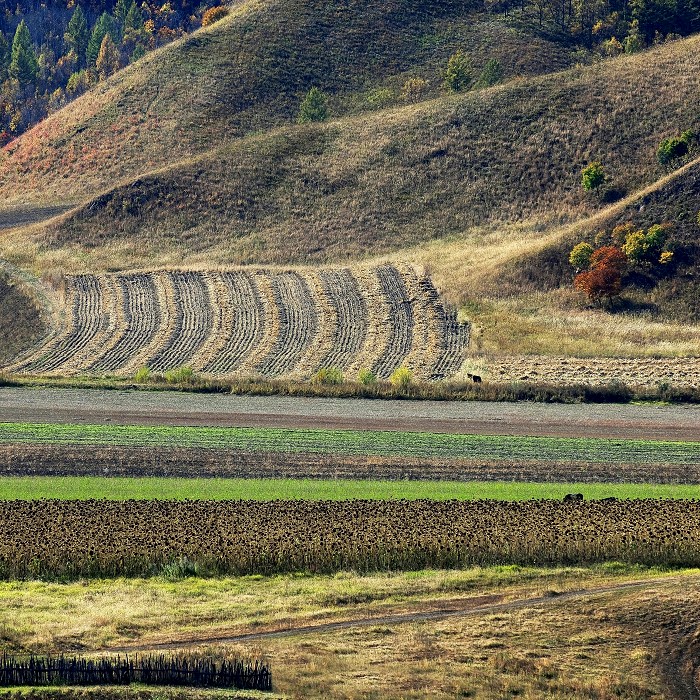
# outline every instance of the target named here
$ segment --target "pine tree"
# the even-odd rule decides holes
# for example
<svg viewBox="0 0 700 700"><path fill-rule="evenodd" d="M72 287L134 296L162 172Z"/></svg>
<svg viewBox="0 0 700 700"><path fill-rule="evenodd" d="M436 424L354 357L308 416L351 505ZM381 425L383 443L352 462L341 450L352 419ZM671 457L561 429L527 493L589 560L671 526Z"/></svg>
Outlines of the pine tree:
<svg viewBox="0 0 700 700"><path fill-rule="evenodd" d="M126 18L130 8L128 0L117 0L113 13L115 23L122 33L124 32Z"/></svg>
<svg viewBox="0 0 700 700"><path fill-rule="evenodd" d="M108 32L103 38L98 56L96 60L96 67L98 71L100 79L103 80L107 78L118 70L120 57L119 52Z"/></svg>
<svg viewBox="0 0 700 700"><path fill-rule="evenodd" d="M126 16L124 25L125 29L125 33L129 30L139 32L144 28L144 20L141 11L134 0L133 0Z"/></svg>
<svg viewBox="0 0 700 700"><path fill-rule="evenodd" d="M116 42L113 18L108 13L104 12L97 21L93 29L87 46L86 55L88 67L94 66L100 51L101 45L105 35L110 34L113 42Z"/></svg>
<svg viewBox="0 0 700 700"><path fill-rule="evenodd" d="M0 82L7 80L11 57L10 46L4 34L0 30Z"/></svg>
<svg viewBox="0 0 700 700"><path fill-rule="evenodd" d="M73 50L81 62L84 58L88 43L89 37L89 32L86 18L79 4L75 10L67 26L67 29L64 35L64 39L69 51Z"/></svg>
<svg viewBox="0 0 700 700"><path fill-rule="evenodd" d="M39 69L38 60L33 47L29 30L23 19L18 26L14 36L11 54L11 61L9 71L11 77L17 79L21 86L25 87L35 82L38 74Z"/></svg>
<svg viewBox="0 0 700 700"><path fill-rule="evenodd" d="M301 104L297 123L321 122L325 121L328 115L327 104L327 96L320 90L314 86L307 94Z"/></svg>

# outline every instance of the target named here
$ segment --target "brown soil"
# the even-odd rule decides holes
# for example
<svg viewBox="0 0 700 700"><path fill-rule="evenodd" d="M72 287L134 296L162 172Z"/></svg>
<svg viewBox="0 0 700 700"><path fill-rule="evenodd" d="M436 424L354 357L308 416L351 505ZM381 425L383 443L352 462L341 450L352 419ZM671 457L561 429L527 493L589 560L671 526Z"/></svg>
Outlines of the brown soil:
<svg viewBox="0 0 700 700"><path fill-rule="evenodd" d="M0 476L100 476L232 478L290 478L412 480L560 482L593 483L667 483L700 484L700 466L586 463L554 463L542 461L451 460L396 457L356 456L235 452L231 450L150 447L132 448L105 446L76 446L24 444L0 445Z"/></svg>

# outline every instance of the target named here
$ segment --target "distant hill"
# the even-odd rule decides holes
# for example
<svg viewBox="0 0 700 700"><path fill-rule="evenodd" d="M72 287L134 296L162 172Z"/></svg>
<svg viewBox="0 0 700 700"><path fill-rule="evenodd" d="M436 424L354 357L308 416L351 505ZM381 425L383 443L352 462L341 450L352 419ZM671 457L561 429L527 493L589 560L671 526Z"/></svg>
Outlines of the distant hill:
<svg viewBox="0 0 700 700"><path fill-rule="evenodd" d="M518 22L483 13L481 5L471 0L444 0L329 2L322 0L248 0L236 5L229 17L144 57L53 115L3 149L0 164L0 193L8 200L77 201L119 181L208 150L240 136L294 122L302 96L314 85L329 93L332 115L358 113L399 101L400 89L408 77L422 77L428 81L426 96L439 95L442 71L450 54L460 47L468 54L476 75L491 57L501 61L505 78L542 73L569 66L573 59L566 37L549 35Z"/></svg>
<svg viewBox="0 0 700 700"><path fill-rule="evenodd" d="M461 234L471 228L525 220L545 228L586 217L605 205L598 196L585 193L580 184L580 169L593 159L603 161L617 197L649 185L666 173L655 159L659 139L700 125L697 103L700 92L700 38L690 38L641 54L461 95L305 127L291 126L264 132L138 178L97 197L56 224L37 233L35 241L44 248L71 248L77 245L93 250L109 245L113 265L135 266L141 257L155 264L175 259L203 263L285 263L324 262L403 249L424 241Z"/></svg>

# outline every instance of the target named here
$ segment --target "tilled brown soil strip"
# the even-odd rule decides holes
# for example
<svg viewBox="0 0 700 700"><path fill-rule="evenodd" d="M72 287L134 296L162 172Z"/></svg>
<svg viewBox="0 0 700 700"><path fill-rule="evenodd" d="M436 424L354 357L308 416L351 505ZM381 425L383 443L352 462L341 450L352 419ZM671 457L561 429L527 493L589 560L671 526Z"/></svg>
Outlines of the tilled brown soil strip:
<svg viewBox="0 0 700 700"><path fill-rule="evenodd" d="M252 642L266 639L315 634L326 634L346 629L374 626L386 626L427 621L437 621L449 618L501 613L533 606L543 606L629 590L640 589L673 580L678 577L668 577L620 583L596 588L582 589L560 593L550 592L541 596L505 601L501 595L489 595L472 598L441 601L441 608L354 618L308 625L293 625L236 634L209 634L186 636L162 642L137 643L101 650L116 653L126 653L175 649L212 644L228 644Z"/></svg>
<svg viewBox="0 0 700 700"><path fill-rule="evenodd" d="M451 460L422 458L240 452L229 450L201 448L135 447L31 444L0 444L0 476L75 476L221 478L328 478L398 480L500 481L607 483L667 483L700 484L700 465L684 466L676 464L610 463L565 462L560 464L544 461Z"/></svg>

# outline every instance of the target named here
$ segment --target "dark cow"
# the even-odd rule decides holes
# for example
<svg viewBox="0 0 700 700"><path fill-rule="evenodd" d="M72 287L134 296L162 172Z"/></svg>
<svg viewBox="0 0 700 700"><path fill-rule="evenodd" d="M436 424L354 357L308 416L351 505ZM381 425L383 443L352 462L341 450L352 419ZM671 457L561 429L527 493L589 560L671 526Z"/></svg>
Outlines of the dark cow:
<svg viewBox="0 0 700 700"><path fill-rule="evenodd" d="M466 377L470 379L475 383L482 383L482 379L481 376L469 373L467 373Z"/></svg>
<svg viewBox="0 0 700 700"><path fill-rule="evenodd" d="M584 498L583 494L577 493L573 494L566 494L563 499L563 502L579 502L584 500Z"/></svg>

